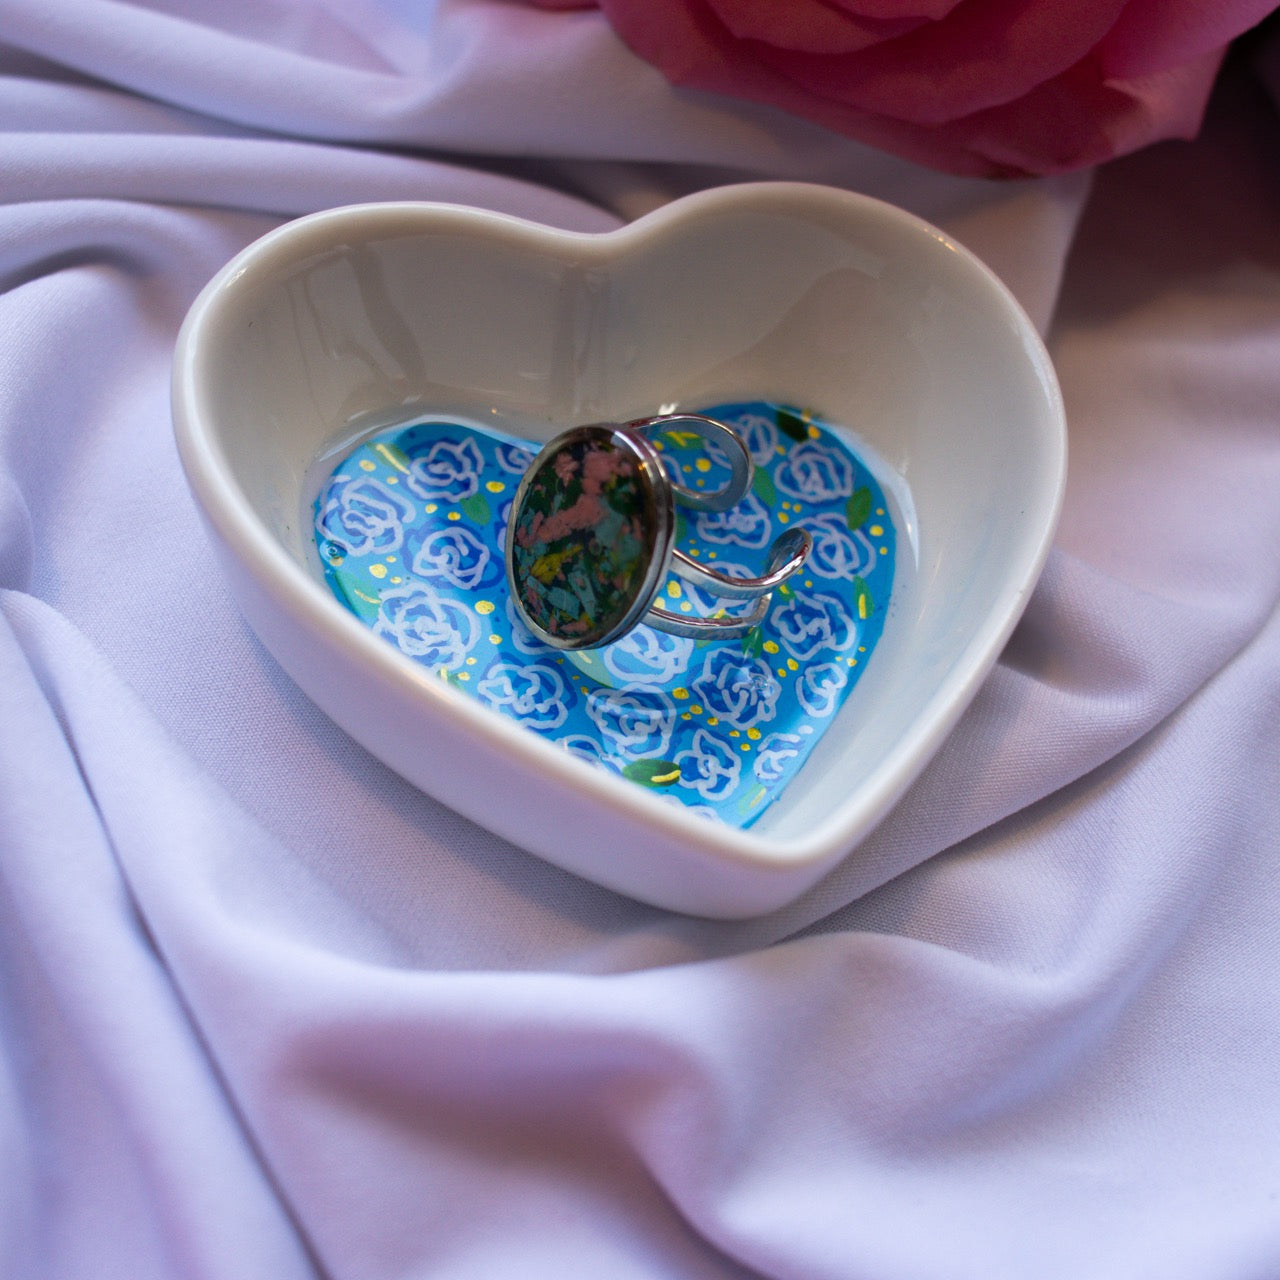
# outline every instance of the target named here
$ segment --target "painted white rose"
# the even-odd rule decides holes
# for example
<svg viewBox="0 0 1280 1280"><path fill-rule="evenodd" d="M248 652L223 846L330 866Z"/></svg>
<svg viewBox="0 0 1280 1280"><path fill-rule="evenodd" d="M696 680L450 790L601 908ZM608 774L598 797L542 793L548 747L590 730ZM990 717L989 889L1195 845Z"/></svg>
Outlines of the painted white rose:
<svg viewBox="0 0 1280 1280"><path fill-rule="evenodd" d="M848 683L848 667L841 663L825 662L804 667L797 682L796 690L798 701L805 712L816 718L824 718L831 715L838 705L840 694Z"/></svg>
<svg viewBox="0 0 1280 1280"><path fill-rule="evenodd" d="M551 665L535 663L525 665L499 661L490 666L476 686L477 696L490 706L505 712L517 720L539 730L556 729L564 723L576 695L559 670Z"/></svg>
<svg viewBox="0 0 1280 1280"><path fill-rule="evenodd" d="M690 683L690 690L709 713L737 728L745 730L774 718L781 687L769 665L763 660L746 657L739 651L727 647L715 649L707 658L702 673Z"/></svg>
<svg viewBox="0 0 1280 1280"><path fill-rule="evenodd" d="M410 489L424 499L435 501L459 502L478 491L483 459L475 440L469 437L462 440L437 439L426 452L411 457L405 482Z"/></svg>
<svg viewBox="0 0 1280 1280"><path fill-rule="evenodd" d="M854 577L869 572L875 561L875 548L868 537L861 529L851 531L843 516L837 513L828 512L819 516L805 519L803 525L813 538L813 547L806 565L809 571L823 577L848 581Z"/></svg>
<svg viewBox="0 0 1280 1280"><path fill-rule="evenodd" d="M738 785L741 771L741 760L728 743L703 729L699 729L694 735L689 749L679 752L674 759L681 769L681 781L687 786L692 786L705 801L716 802L726 799Z"/></svg>
<svg viewBox="0 0 1280 1280"><path fill-rule="evenodd" d="M857 631L848 605L832 595L797 593L773 613L772 622L778 636L790 654L799 661L806 661L823 651L843 652L851 648L856 640Z"/></svg>
<svg viewBox="0 0 1280 1280"><path fill-rule="evenodd" d="M648 685L661 685L687 671L694 647L693 640L672 635L641 624L617 641L603 649L601 656L606 669L617 679L625 683Z"/></svg>
<svg viewBox="0 0 1280 1280"><path fill-rule="evenodd" d="M353 477L339 475L330 487L315 521L318 532L344 554L357 556L387 554L396 551L403 543L405 524L413 517L414 507L402 495L371 476L364 475Z"/></svg>
<svg viewBox="0 0 1280 1280"><path fill-rule="evenodd" d="M779 781L787 772L800 753L803 740L799 735L788 733L774 733L762 740L756 753L753 771L757 779L765 785L771 785Z"/></svg>
<svg viewBox="0 0 1280 1280"><path fill-rule="evenodd" d="M587 696L587 713L603 737L608 751L629 759L662 756L668 749L677 717L675 703L664 691L640 686L629 686L619 689L594 689Z"/></svg>
<svg viewBox="0 0 1280 1280"><path fill-rule="evenodd" d="M476 642L478 629L474 614L463 606L442 596L427 584L413 583L407 586L389 589L382 596L373 631L393 642L402 652L432 667L455 667L461 665Z"/></svg>
<svg viewBox="0 0 1280 1280"><path fill-rule="evenodd" d="M427 532L416 549L412 561L413 572L420 577L443 582L462 590L476 590L493 585L504 575L503 565L484 542L467 528L456 525L445 528L434 528Z"/></svg>
<svg viewBox="0 0 1280 1280"><path fill-rule="evenodd" d="M852 460L843 451L819 441L809 440L794 445L775 472L775 482L778 490L793 498L809 502L820 502L850 495L853 490L855 474Z"/></svg>

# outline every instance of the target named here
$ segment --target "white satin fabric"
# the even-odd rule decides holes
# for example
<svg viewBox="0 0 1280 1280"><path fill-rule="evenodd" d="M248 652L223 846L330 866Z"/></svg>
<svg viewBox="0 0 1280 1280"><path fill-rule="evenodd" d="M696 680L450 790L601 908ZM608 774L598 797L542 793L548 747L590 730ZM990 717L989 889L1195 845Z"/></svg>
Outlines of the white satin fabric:
<svg viewBox="0 0 1280 1280"><path fill-rule="evenodd" d="M13 1280L392 1280L592 1277L697 1280L1274 1280L1280 1260L1280 123L1264 79L1280 48L1232 64L1204 133L1066 180L991 185L932 174L766 110L675 90L622 47L598 13L544 13L499 0L207 0L0 0L0 1274ZM604 230L688 190L762 176L810 179L870 192L928 216L987 259L1046 332L1068 403L1072 468L1060 536L1021 627L951 740L887 821L822 885L776 916L730 925L677 916L618 897L496 839L394 777L315 710L258 645L230 604L180 472L171 438L167 376L177 326L198 289L235 251L285 218L336 204L405 197L465 202L581 230Z"/></svg>

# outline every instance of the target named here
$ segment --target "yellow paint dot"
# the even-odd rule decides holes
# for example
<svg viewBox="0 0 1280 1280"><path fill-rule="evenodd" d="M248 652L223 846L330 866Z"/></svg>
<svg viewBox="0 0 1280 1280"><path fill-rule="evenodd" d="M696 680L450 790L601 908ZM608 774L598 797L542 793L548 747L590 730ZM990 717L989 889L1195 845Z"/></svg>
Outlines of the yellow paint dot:
<svg viewBox="0 0 1280 1280"><path fill-rule="evenodd" d="M811 439L818 439L820 435L819 429L811 423L808 427L807 432Z"/></svg>
<svg viewBox="0 0 1280 1280"><path fill-rule="evenodd" d="M691 613L693 608L691 602L685 600L680 602L679 608L681 612L687 613Z"/></svg>
<svg viewBox="0 0 1280 1280"><path fill-rule="evenodd" d="M371 472L375 470L375 465L371 460L363 459L359 464L362 470L367 472Z"/></svg>
<svg viewBox="0 0 1280 1280"><path fill-rule="evenodd" d="M369 573L376 578L382 578L386 576L387 572L385 565L379 563L375 563L369 567Z"/></svg>
<svg viewBox="0 0 1280 1280"><path fill-rule="evenodd" d="M691 547L687 549L686 554L693 558L699 557L700 553L699 549L695 547Z"/></svg>
<svg viewBox="0 0 1280 1280"><path fill-rule="evenodd" d="M859 646L858 652L862 653L866 653L866 646Z"/></svg>
<svg viewBox="0 0 1280 1280"><path fill-rule="evenodd" d="M719 717L709 716L707 722L709 726L715 726L719 724Z"/></svg>
<svg viewBox="0 0 1280 1280"><path fill-rule="evenodd" d="M875 514L881 516L885 515L885 509L881 508L876 508Z"/></svg>
<svg viewBox="0 0 1280 1280"><path fill-rule="evenodd" d="M747 732L747 737L753 741L758 741L761 737L761 731L757 728L752 727Z"/></svg>
<svg viewBox="0 0 1280 1280"><path fill-rule="evenodd" d="M808 588L813 588L813 580L805 580L804 585Z"/></svg>
<svg viewBox="0 0 1280 1280"><path fill-rule="evenodd" d="M474 665L477 661L474 656L468 656L465 661L467 665Z"/></svg>
<svg viewBox="0 0 1280 1280"><path fill-rule="evenodd" d="M387 476L385 482L389 485L393 485L398 484L398 477L394 476Z"/></svg>
<svg viewBox="0 0 1280 1280"><path fill-rule="evenodd" d="M452 510L447 513L447 518L451 521L458 521L461 517L459 511Z"/></svg>
<svg viewBox="0 0 1280 1280"><path fill-rule="evenodd" d="M672 696L679 700L683 700L689 698L689 692L687 688L681 687L672 690Z"/></svg>
<svg viewBox="0 0 1280 1280"><path fill-rule="evenodd" d="M703 713L703 709L701 705L693 704L690 709L693 714L700 715Z"/></svg>
<svg viewBox="0 0 1280 1280"><path fill-rule="evenodd" d="M497 494L503 492L506 487L505 483L497 480L491 480L486 483L486 488L489 492Z"/></svg>
<svg viewBox="0 0 1280 1280"><path fill-rule="evenodd" d="M393 584L399 584L403 582L403 578L397 575L390 578L390 582Z"/></svg>
<svg viewBox="0 0 1280 1280"><path fill-rule="evenodd" d="M798 669L798 663L795 659L789 658L787 660L787 667L793 672Z"/></svg>
<svg viewBox="0 0 1280 1280"><path fill-rule="evenodd" d="M733 729L735 730L730 730L729 735L732 738L737 738L741 736L740 731Z"/></svg>
<svg viewBox="0 0 1280 1280"><path fill-rule="evenodd" d="M500 635L494 633L489 636L490 643L496 645L500 644L501 640Z"/></svg>
<svg viewBox="0 0 1280 1280"><path fill-rule="evenodd" d="M691 712L682 712L681 715L681 719L686 720L691 719Z"/></svg>
<svg viewBox="0 0 1280 1280"><path fill-rule="evenodd" d="M336 567L342 565L345 559L342 555L335 553L329 557L329 563Z"/></svg>
<svg viewBox="0 0 1280 1280"><path fill-rule="evenodd" d="M487 615L494 612L495 606L494 602L487 600L481 600L475 603L475 611L482 615Z"/></svg>
<svg viewBox="0 0 1280 1280"><path fill-rule="evenodd" d="M711 464L710 460L704 457L700 457L695 464L696 468L701 472L709 472L711 468Z"/></svg>
<svg viewBox="0 0 1280 1280"><path fill-rule="evenodd" d="M777 674L781 677L786 677L787 671L785 667L778 667L777 670Z"/></svg>
<svg viewBox="0 0 1280 1280"><path fill-rule="evenodd" d="M717 553L714 551L708 551L708 559L713 559L717 558Z"/></svg>
<svg viewBox="0 0 1280 1280"><path fill-rule="evenodd" d="M877 537L882 536L883 530L882 526L876 524L869 527L870 536Z"/></svg>
<svg viewBox="0 0 1280 1280"><path fill-rule="evenodd" d="M848 666L852 668L857 665L858 660L855 658L848 658L847 661Z"/></svg>
<svg viewBox="0 0 1280 1280"><path fill-rule="evenodd" d="M741 744L741 750L748 753L751 749L750 743L745 743L745 742Z"/></svg>
<svg viewBox="0 0 1280 1280"><path fill-rule="evenodd" d="M769 640L764 642L763 647L764 651L771 654L777 654L779 651L779 646L776 641Z"/></svg>
<svg viewBox="0 0 1280 1280"><path fill-rule="evenodd" d="M469 673L464 671L459 673L457 677L460 681L469 681L470 677Z"/></svg>
<svg viewBox="0 0 1280 1280"><path fill-rule="evenodd" d="M784 512L779 512L778 517L777 517L780 523L785 523L789 522L790 517L788 513Z"/></svg>
<svg viewBox="0 0 1280 1280"><path fill-rule="evenodd" d="M434 514L438 509L438 505L435 503L427 503L424 508L425 512L428 514Z"/></svg>
<svg viewBox="0 0 1280 1280"><path fill-rule="evenodd" d="M885 545L879 548L880 554L888 554L888 549Z"/></svg>
<svg viewBox="0 0 1280 1280"><path fill-rule="evenodd" d="M666 587L666 592L669 597L674 599L679 598L682 594L682 590L680 584L674 581L670 581Z"/></svg>

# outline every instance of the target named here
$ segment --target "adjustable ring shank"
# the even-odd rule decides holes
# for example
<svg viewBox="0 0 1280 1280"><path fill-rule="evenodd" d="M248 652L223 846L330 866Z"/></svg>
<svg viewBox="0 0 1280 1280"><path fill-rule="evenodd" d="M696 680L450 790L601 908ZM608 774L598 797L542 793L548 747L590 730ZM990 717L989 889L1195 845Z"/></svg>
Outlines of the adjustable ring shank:
<svg viewBox="0 0 1280 1280"><path fill-rule="evenodd" d="M670 483L677 502L692 509L715 512L729 510L744 497L751 484L754 468L750 453L740 436L725 424L704 415L691 413L677 413L630 421L626 426L638 430L658 426L667 431L681 423L707 441L714 440L723 451L731 471L730 479L718 490L708 493L693 490L675 481Z"/></svg>
<svg viewBox="0 0 1280 1280"><path fill-rule="evenodd" d="M743 499L752 482L753 465L749 450L734 429L705 415L680 413L616 424L603 423L573 428L549 443L525 474L517 490L507 531L507 576L515 606L535 636L560 649L595 648L621 638L640 620L669 633L701 639L729 639L744 636L764 618L773 590L801 567L813 543L808 533L798 528L786 531L771 546L762 576L734 579L700 564L673 547L676 503L701 511L725 511ZM673 480L645 429L670 430L682 426L718 446L729 466L729 481L711 493L697 492ZM673 573L716 597L756 602L746 613L695 617L670 613L655 603L667 573Z"/></svg>

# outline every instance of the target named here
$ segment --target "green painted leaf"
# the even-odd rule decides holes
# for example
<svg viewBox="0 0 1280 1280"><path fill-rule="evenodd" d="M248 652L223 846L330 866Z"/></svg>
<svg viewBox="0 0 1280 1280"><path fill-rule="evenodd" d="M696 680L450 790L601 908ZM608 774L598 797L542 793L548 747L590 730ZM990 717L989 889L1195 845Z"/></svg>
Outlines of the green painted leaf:
<svg viewBox="0 0 1280 1280"><path fill-rule="evenodd" d="M349 609L368 625L373 625L376 621L380 608L380 594L375 588L372 594L360 588L351 576L335 574L329 578L332 587Z"/></svg>
<svg viewBox="0 0 1280 1280"><path fill-rule="evenodd" d="M673 761L655 758L631 761L623 768L623 775L633 781L651 788L661 788L673 785L680 780L680 766Z"/></svg>
<svg viewBox="0 0 1280 1280"><path fill-rule="evenodd" d="M848 527L852 530L856 530L864 524L871 514L873 499L869 488L863 487L854 491L849 500L846 509L846 516Z"/></svg>
<svg viewBox="0 0 1280 1280"><path fill-rule="evenodd" d="M489 521L491 512L488 502L484 496L478 492L469 496L459 504L464 514L475 524L482 525Z"/></svg>
<svg viewBox="0 0 1280 1280"><path fill-rule="evenodd" d="M783 408L779 408L776 416L777 426L784 434L795 440L800 441L808 439L808 426L796 412Z"/></svg>
<svg viewBox="0 0 1280 1280"><path fill-rule="evenodd" d="M756 626L742 638L742 650L745 656L754 658L760 656L763 652L763 638L762 627Z"/></svg>
<svg viewBox="0 0 1280 1280"><path fill-rule="evenodd" d="M777 492L772 478L768 471L761 467L756 467L753 474L752 487L756 495L768 510L772 510L776 506L777 500Z"/></svg>

